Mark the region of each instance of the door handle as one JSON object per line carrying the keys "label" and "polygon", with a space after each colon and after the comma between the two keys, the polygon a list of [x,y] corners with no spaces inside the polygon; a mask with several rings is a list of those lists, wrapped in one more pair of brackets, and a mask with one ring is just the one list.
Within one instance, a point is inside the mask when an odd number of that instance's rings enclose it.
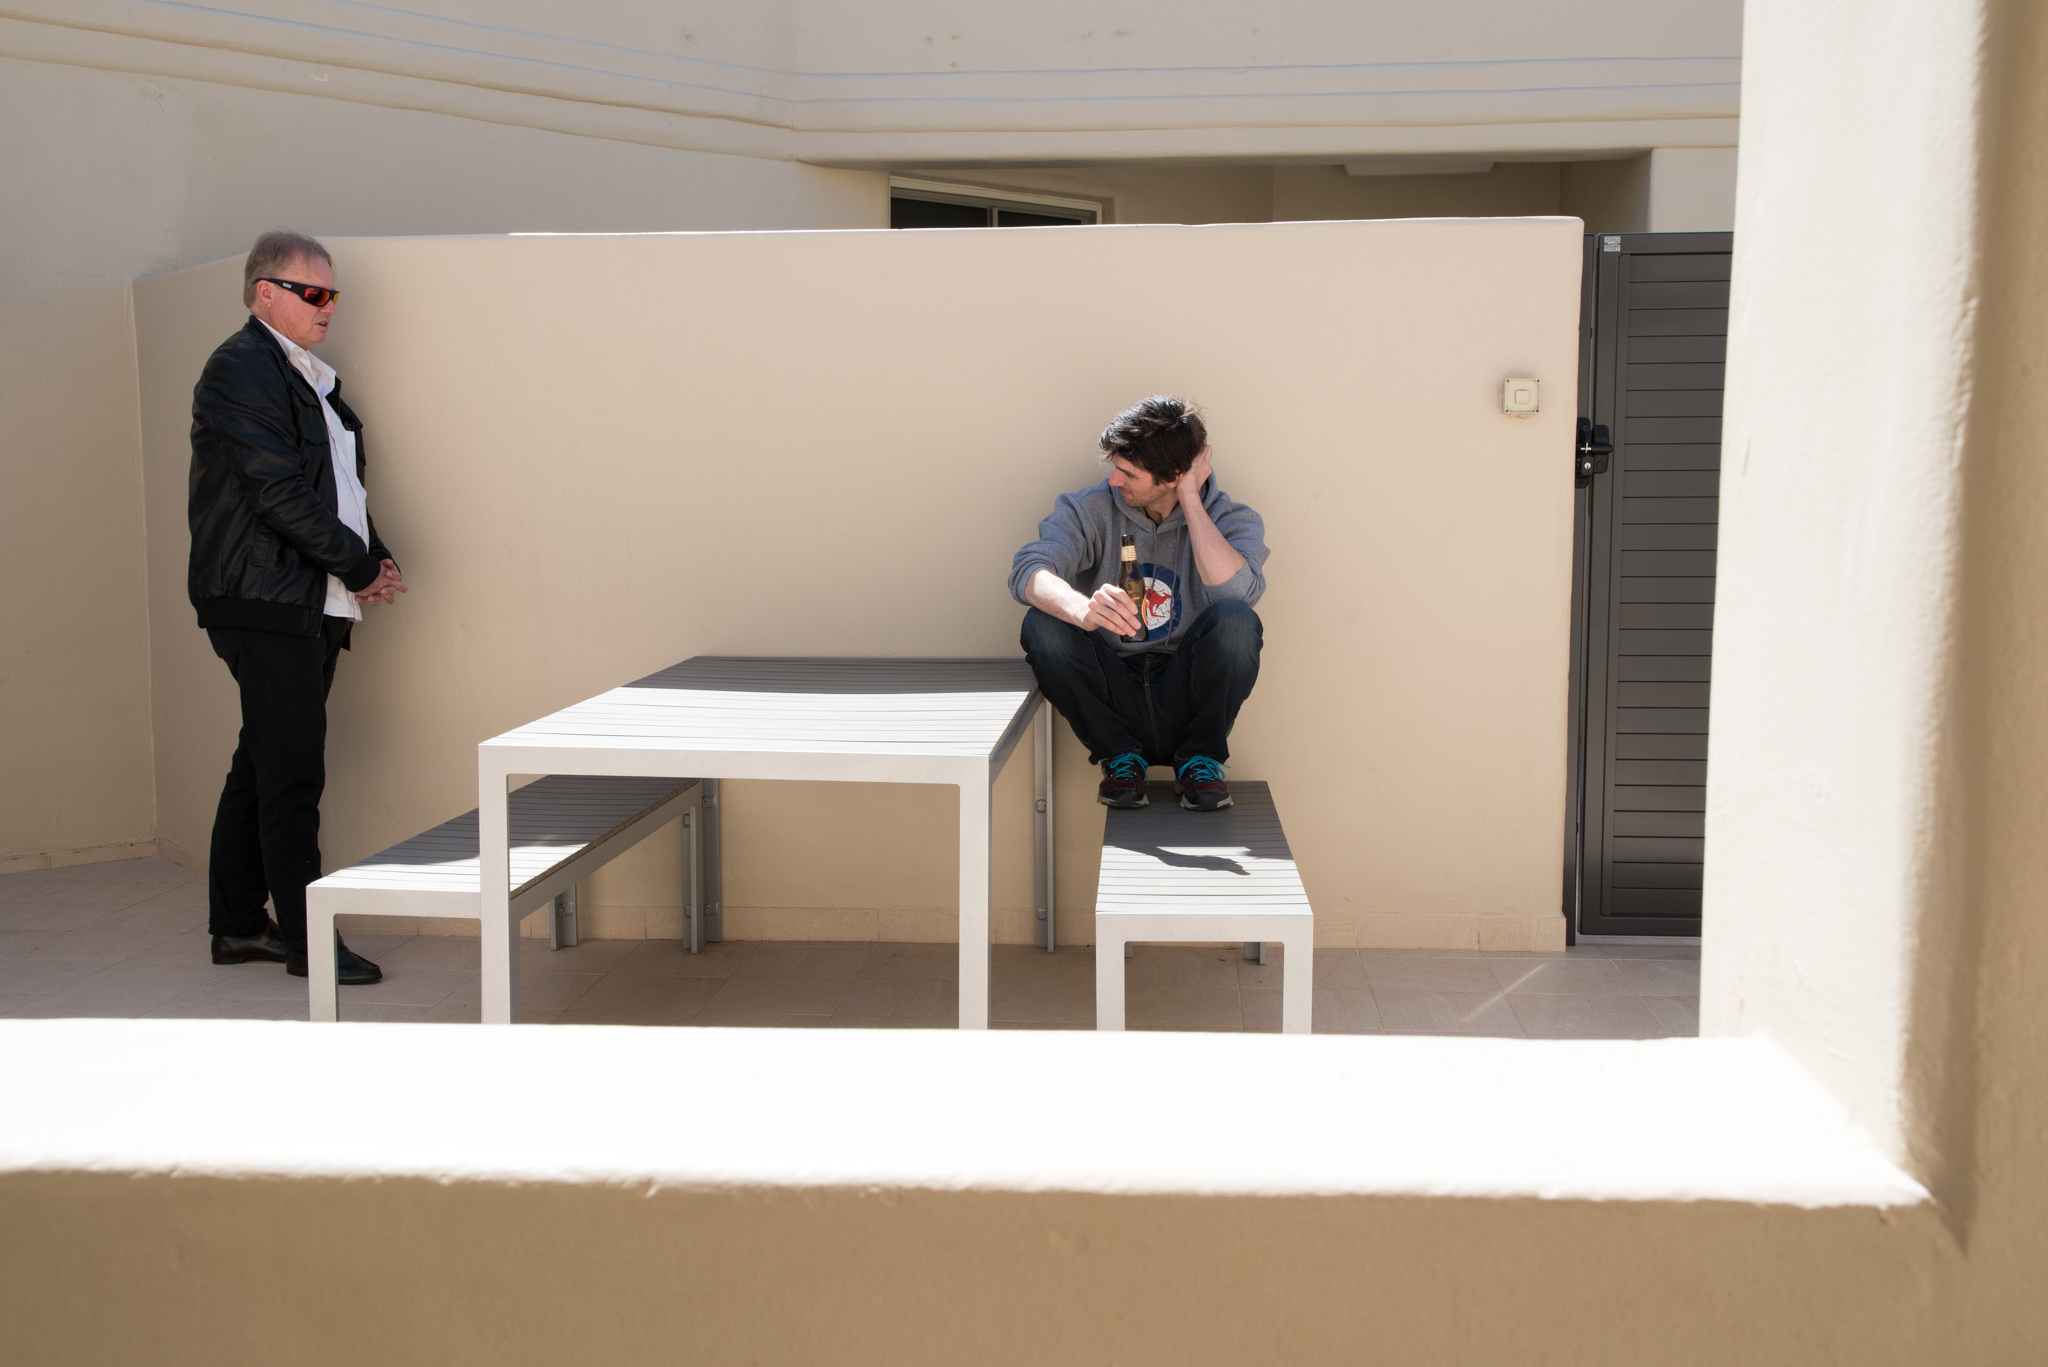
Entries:
{"label": "door handle", "polygon": [[1588,417],[1580,417],[1577,424],[1578,440],[1575,455],[1575,487],[1589,486],[1592,476],[1608,472],[1612,447],[1609,426],[1593,423]]}

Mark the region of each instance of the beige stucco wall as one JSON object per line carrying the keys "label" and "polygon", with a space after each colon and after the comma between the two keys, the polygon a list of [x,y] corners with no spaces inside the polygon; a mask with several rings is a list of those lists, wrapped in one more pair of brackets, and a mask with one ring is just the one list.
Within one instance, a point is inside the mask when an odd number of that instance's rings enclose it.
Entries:
{"label": "beige stucco wall", "polygon": [[[328,347],[370,429],[372,506],[414,589],[397,608],[372,614],[336,685],[324,832],[329,865],[352,860],[474,805],[476,741],[693,653],[1017,655],[1008,563],[1058,493],[1099,479],[1093,439],[1111,413],[1149,391],[1181,391],[1209,405],[1222,485],[1264,513],[1273,547],[1264,674],[1233,739],[1234,773],[1272,781],[1328,942],[1527,945],[1557,940],[1570,533],[1570,445],[1578,223],[1560,219],[1021,231],[353,240],[334,243],[346,302]],[[733,784],[726,806],[729,934],[949,939],[955,882],[949,793]],[[160,834],[200,852],[233,728],[233,695],[183,601],[186,396],[204,356],[240,317],[233,262],[139,282]],[[1064,727],[1059,750],[1062,941],[1088,941],[1101,818],[1083,755]],[[664,841],[591,882],[597,933],[674,933],[674,855]],[[1016,764],[997,790],[996,902],[1002,939],[1030,938],[1028,764]],[[1500,380],[1526,372],[1549,385],[1546,412],[1524,420],[1499,413]]]}
{"label": "beige stucco wall", "polygon": [[[2037,1347],[2009,1277],[1966,1332],[1956,1291],[1971,1284],[1933,1212],[1760,1210],[1722,1204],[823,1191],[801,1193],[385,1182],[278,1182],[22,1175],[5,1182],[10,1246],[37,1251],[0,1290],[22,1361],[56,1364],[103,1362],[136,1344],[164,1365],[267,1361],[287,1341],[300,1363],[492,1363],[1018,1364],[1485,1364],[1811,1367],[1815,1363],[2022,1366]],[[219,1306],[258,1281],[270,1289],[231,1318]]]}
{"label": "beige stucco wall", "polygon": [[257,232],[283,223],[317,233],[866,226],[887,221],[883,177],[748,158],[696,154],[319,98],[0,57],[0,241],[0,577],[35,590],[17,595],[0,636],[0,806],[0,864],[147,849],[154,830],[135,360],[128,280],[245,251]]}
{"label": "beige stucco wall", "polygon": [[[1636,227],[1570,187],[1605,163],[1557,160],[1732,140],[1741,30],[1737,4],[1576,2],[1532,28],[1500,0],[1463,0],[1452,17],[1290,0],[1259,20],[1132,3],[1059,14],[985,3],[619,7],[439,0],[387,7],[284,0],[211,10],[135,0],[21,0],[0,17],[0,234],[0,573],[43,590],[18,600],[0,647],[0,711],[33,720],[0,736],[0,869],[147,852],[154,839],[133,346],[125,281],[236,254],[262,229],[284,224],[331,236],[552,230],[641,231],[878,226],[886,217],[883,171],[940,167],[977,182],[1019,165],[1067,162],[1065,171],[1008,172],[1012,181],[1080,179],[1125,222],[1218,222],[1358,215],[1576,214],[1601,227]],[[1519,157],[1488,176],[1347,184],[1335,167],[1350,157],[1449,150]]]}

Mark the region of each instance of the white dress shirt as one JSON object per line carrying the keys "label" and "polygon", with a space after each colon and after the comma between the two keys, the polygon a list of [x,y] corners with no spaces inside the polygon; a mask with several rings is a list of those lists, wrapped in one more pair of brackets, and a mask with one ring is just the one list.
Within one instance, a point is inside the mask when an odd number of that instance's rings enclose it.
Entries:
{"label": "white dress shirt", "polygon": [[[337,497],[336,516],[368,545],[369,539],[366,494],[357,474],[355,435],[344,426],[328,399],[337,384],[337,373],[321,359],[289,340],[266,322],[264,326],[282,347],[295,370],[310,384],[320,399],[328,432],[331,460]],[[339,577],[328,575],[324,616],[361,621],[361,607]]]}

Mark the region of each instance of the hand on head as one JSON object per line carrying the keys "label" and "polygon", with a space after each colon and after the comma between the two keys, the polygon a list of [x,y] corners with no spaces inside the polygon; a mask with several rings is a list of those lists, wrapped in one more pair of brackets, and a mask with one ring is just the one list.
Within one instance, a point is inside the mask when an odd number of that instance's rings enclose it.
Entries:
{"label": "hand on head", "polygon": [[1205,445],[1188,468],[1175,483],[1176,492],[1180,500],[1199,502],[1203,486],[1213,472],[1211,456],[1212,447]]}

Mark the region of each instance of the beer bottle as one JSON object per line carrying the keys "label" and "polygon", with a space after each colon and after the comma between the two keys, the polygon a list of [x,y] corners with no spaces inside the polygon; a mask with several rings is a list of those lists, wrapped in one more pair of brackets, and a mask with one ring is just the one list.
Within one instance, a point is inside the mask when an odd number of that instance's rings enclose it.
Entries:
{"label": "beer bottle", "polygon": [[1147,629],[1144,579],[1139,569],[1134,538],[1130,533],[1121,533],[1119,585],[1135,605],[1138,619],[1136,634],[1120,636],[1125,643],[1145,642],[1150,634]]}

